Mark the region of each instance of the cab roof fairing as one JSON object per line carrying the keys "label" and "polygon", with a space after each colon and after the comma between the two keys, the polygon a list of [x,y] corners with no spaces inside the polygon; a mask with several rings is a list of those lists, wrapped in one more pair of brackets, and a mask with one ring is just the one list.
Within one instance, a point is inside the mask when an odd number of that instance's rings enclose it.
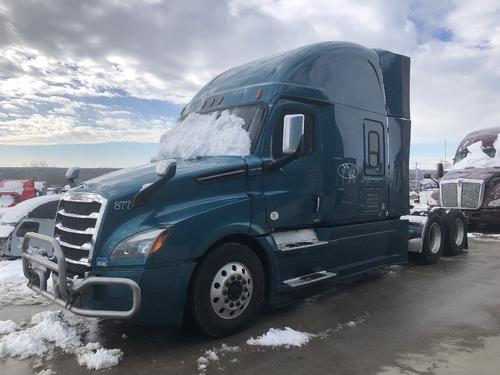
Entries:
{"label": "cab roof fairing", "polygon": [[[287,94],[294,92],[303,96],[310,95],[314,98],[360,108],[390,116],[409,118],[409,58],[383,50],[373,50],[353,43],[341,42],[323,42],[302,47],[270,57],[260,59],[231,69],[220,74],[202,88],[187,106],[184,114],[216,109],[210,105],[210,100],[223,96],[225,107],[232,101],[234,105],[259,101],[268,102],[277,94]],[[260,99],[255,96],[258,89],[263,89],[264,95]],[[209,100],[208,104],[202,109],[202,100]]]}

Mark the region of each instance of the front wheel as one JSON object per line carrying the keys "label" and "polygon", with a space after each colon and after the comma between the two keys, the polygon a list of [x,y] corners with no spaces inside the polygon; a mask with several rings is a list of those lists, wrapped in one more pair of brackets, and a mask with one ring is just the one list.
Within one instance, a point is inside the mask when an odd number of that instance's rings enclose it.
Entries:
{"label": "front wheel", "polygon": [[265,281],[263,268],[260,260],[253,250],[246,246],[238,243],[228,243],[217,247],[203,258],[193,278],[191,296],[191,309],[195,324],[204,332],[213,337],[223,337],[236,333],[242,329],[257,316],[264,299]]}

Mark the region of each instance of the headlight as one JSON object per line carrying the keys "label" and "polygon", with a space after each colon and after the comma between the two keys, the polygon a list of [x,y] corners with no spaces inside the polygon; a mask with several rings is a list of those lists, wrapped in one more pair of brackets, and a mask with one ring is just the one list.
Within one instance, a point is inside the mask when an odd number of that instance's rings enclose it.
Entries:
{"label": "headlight", "polygon": [[171,226],[167,228],[155,229],[141,232],[126,239],[119,243],[114,249],[109,259],[121,259],[144,258],[160,249],[166,241],[170,233]]}

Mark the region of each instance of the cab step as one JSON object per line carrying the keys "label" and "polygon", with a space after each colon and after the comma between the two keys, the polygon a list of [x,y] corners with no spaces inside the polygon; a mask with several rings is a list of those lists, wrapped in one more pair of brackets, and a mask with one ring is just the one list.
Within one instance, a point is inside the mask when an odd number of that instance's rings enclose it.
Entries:
{"label": "cab step", "polygon": [[294,278],[286,280],[283,283],[293,288],[309,285],[318,282],[333,278],[337,276],[337,274],[325,270],[316,272],[304,275]]}

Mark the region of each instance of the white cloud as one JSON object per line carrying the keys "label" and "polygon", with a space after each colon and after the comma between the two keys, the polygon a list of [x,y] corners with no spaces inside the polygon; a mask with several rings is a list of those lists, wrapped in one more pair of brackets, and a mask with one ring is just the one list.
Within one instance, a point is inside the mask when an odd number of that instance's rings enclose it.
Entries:
{"label": "white cloud", "polygon": [[109,118],[99,120],[91,126],[78,122],[72,117],[51,114],[44,116],[36,114],[29,117],[0,122],[0,144],[19,144],[23,145],[36,144],[85,143],[124,142],[156,142],[166,129],[174,125],[172,120],[167,118],[157,119],[150,123],[138,123],[122,118],[115,119]]}
{"label": "white cloud", "polygon": [[[55,0],[51,2],[5,0],[0,10],[0,142],[14,143],[23,139],[8,132],[16,125],[35,129],[43,123],[59,136],[42,136],[37,142],[68,142],[64,137],[85,142],[93,136],[103,137],[101,126],[134,127],[132,117],[140,118],[143,114],[127,108],[87,102],[88,97],[112,98],[125,95],[149,100],[154,99],[172,103],[185,103],[204,83],[223,70],[254,59],[310,43],[326,40],[346,40],[407,54],[412,57],[412,90],[413,142],[420,143],[458,142],[468,131],[499,124],[500,120],[500,3],[495,0],[481,0],[470,2],[447,0],[398,1],[292,0],[232,0],[211,3],[209,8],[196,1],[129,0],[101,2],[97,0],[81,1]],[[147,124],[155,120],[154,116],[145,118],[135,129],[138,138],[152,138]],[[115,135],[116,140],[128,140],[129,135],[123,130]],[[130,122],[111,122],[111,117]],[[80,132],[87,134],[83,137],[72,136]],[[63,127],[64,133],[58,132],[57,127]]]}

